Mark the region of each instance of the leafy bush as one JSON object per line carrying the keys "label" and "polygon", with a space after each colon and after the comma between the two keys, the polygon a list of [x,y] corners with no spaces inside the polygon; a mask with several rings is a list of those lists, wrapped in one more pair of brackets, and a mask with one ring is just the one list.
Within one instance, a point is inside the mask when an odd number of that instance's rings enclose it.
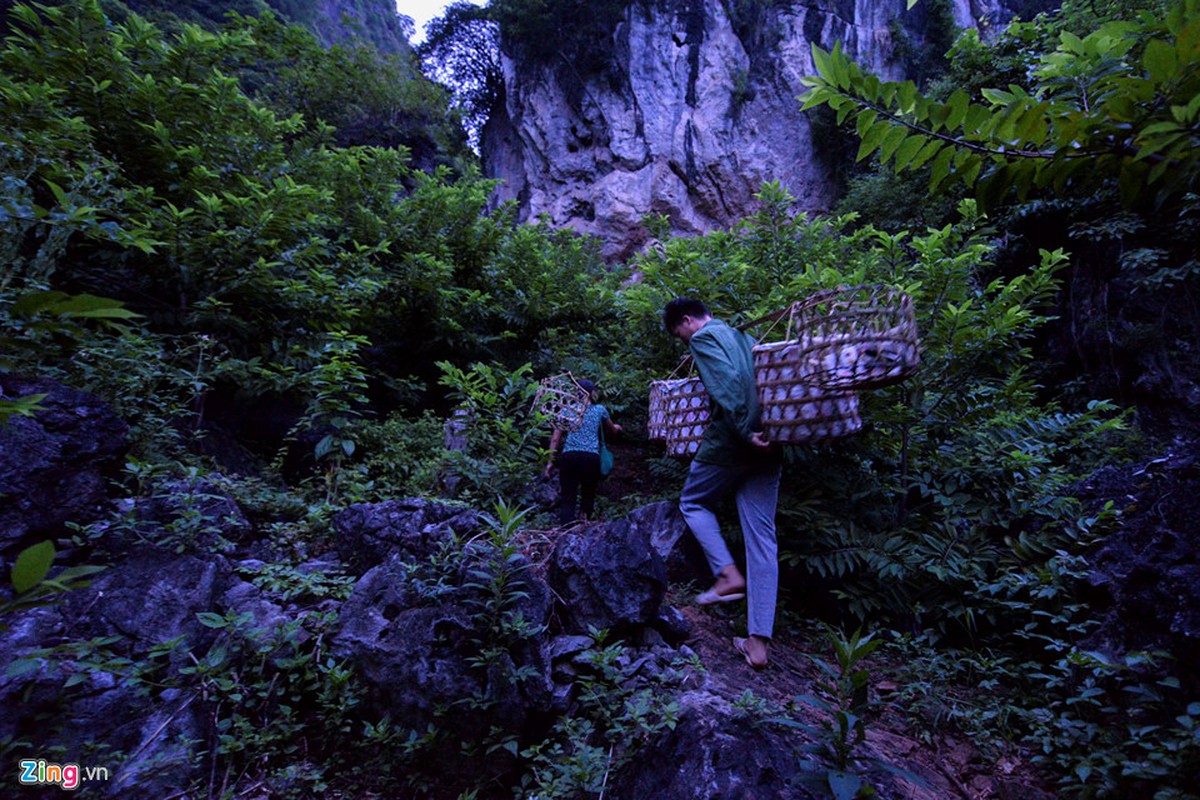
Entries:
{"label": "leafy bush", "polygon": [[465,447],[447,450],[445,454],[445,467],[451,480],[462,481],[462,490],[466,496],[478,499],[496,499],[521,492],[529,485],[545,461],[545,452],[540,442],[545,438],[531,407],[538,385],[533,379],[531,366],[526,364],[511,372],[482,364],[475,364],[467,371],[442,362],[443,384],[449,387],[463,412]]}
{"label": "leafy bush", "polygon": [[529,767],[515,793],[519,796],[535,796],[549,800],[574,798],[584,794],[603,793],[608,774],[616,772],[636,758],[639,748],[657,733],[674,729],[678,714],[678,706],[655,691],[660,688],[672,688],[672,683],[682,681],[683,669],[667,669],[655,681],[639,683],[629,672],[630,660],[620,642],[607,644],[607,632],[592,630],[593,646],[580,656],[582,672],[578,680],[581,690],[577,709],[557,721],[546,739],[523,750],[520,754]]}
{"label": "leafy bush", "polygon": [[[1033,356],[1028,346],[1058,286],[1064,254],[1043,252],[1040,262],[1016,277],[983,282],[994,246],[972,202],[962,203],[962,222],[916,236],[883,233],[868,225],[849,231],[853,219],[812,220],[787,213],[792,200],[776,185],[765,185],[759,196],[764,209],[730,232],[670,241],[637,263],[642,280],[619,295],[632,333],[620,361],[644,367],[643,381],[670,373],[678,350],[660,328],[659,312],[670,296],[692,295],[708,301],[715,315],[736,324],[754,320],[820,289],[871,282],[901,287],[914,298],[923,350],[921,371],[903,385],[861,397],[865,429],[856,439],[829,445],[788,449],[788,475],[779,510],[782,561],[831,581],[843,608],[859,618],[880,614],[910,617],[943,630],[976,623],[961,598],[964,590],[1016,558],[1004,539],[1030,536],[1069,517],[1075,508],[1061,496],[1068,483],[1103,461],[1120,421],[1113,406],[1100,402],[1070,413],[1040,402],[1027,370]],[[756,332],[780,338],[784,331],[759,324]]]}

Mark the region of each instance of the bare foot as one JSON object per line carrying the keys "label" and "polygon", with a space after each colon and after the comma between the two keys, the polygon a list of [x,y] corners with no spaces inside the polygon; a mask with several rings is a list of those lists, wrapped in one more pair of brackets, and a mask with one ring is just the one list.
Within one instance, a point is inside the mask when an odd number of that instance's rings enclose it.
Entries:
{"label": "bare foot", "polygon": [[714,583],[710,589],[697,596],[696,601],[699,605],[705,605],[740,600],[745,597],[746,581],[734,565],[728,565],[719,572]]}
{"label": "bare foot", "polygon": [[766,667],[769,662],[768,656],[769,640],[760,636],[752,635],[746,638],[735,637],[733,641],[735,647],[744,657],[747,663],[755,670],[760,670]]}
{"label": "bare foot", "polygon": [[736,566],[731,564],[722,569],[718,574],[715,582],[712,588],[717,594],[724,595],[739,592],[744,592],[746,587],[746,582]]}

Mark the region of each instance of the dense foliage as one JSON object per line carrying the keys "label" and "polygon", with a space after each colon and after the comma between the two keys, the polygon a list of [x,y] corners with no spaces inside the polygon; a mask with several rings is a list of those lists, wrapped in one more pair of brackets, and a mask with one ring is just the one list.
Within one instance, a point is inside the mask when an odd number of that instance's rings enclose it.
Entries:
{"label": "dense foliage", "polygon": [[[898,286],[915,298],[924,351],[917,378],[862,397],[865,430],[851,441],[789,450],[779,515],[786,630],[796,635],[812,615],[880,630],[834,643],[840,665],[814,705],[846,723],[826,752],[840,771],[867,764],[851,751],[864,736],[865,674],[856,663],[887,638],[904,659],[904,696],[927,737],[953,727],[990,754],[1031,751],[1071,797],[1193,797],[1200,711],[1162,653],[1101,653],[1086,641],[1094,623],[1079,593],[1090,547],[1121,523],[1116,509],[1084,510],[1070,486],[1132,446],[1121,407],[1083,388],[1042,386],[1034,350],[1078,264],[1072,240],[1006,244],[1016,222],[1062,202],[1083,234],[1118,242],[1159,234],[1141,204],[1152,203],[1178,230],[1121,257],[1141,288],[1191,286],[1195,262],[1183,243],[1197,222],[1195,134],[1194,6],[1083,30],[1054,38],[1049,18],[1017,26],[992,44],[967,36],[950,51],[951,71],[969,87],[1007,76],[988,107],[955,93],[942,101],[868,77],[836,52],[822,56],[810,101],[832,104],[888,162],[932,169],[935,187],[968,177],[928,218],[899,215],[884,227],[853,213],[821,219],[792,215],[792,198],[776,183],[761,188],[761,211],[725,232],[669,239],[665,219],[644,220],[661,243],[622,268],[605,267],[594,242],[541,224],[517,225],[464,155],[445,96],[422,77],[412,60],[354,46],[323,50],[310,35],[270,17],[230,16],[217,31],[184,24],[171,34],[135,14],[116,22],[93,0],[17,11],[0,59],[0,320],[3,369],[56,379],[105,397],[133,427],[123,492],[195,506],[210,480],[236,496],[275,545],[299,554],[329,548],[329,517],[349,502],[444,494],[494,511],[492,537],[470,550],[471,585],[452,587],[466,542],[406,567],[423,602],[469,602],[494,625],[480,645],[480,671],[492,670],[531,633],[511,611],[522,590],[518,532],[548,519],[498,500],[532,505],[546,434],[529,408],[538,378],[566,369],[599,382],[608,408],[625,427],[637,494],[607,501],[610,513],[677,492],[682,470],[639,436],[648,381],[672,373],[682,352],[658,322],[661,305],[676,294],[703,297],[730,323],[748,323],[818,289],[865,282]],[[298,797],[326,794],[336,772],[346,796],[426,790],[421,758],[445,733],[362,716],[355,677],[323,649],[331,619],[314,614],[303,629],[253,630],[246,619],[208,614],[200,622],[228,637],[229,648],[195,653],[170,685],[216,698],[222,734],[210,761],[233,774],[285,778]],[[513,754],[520,796],[593,797],[637,741],[674,723],[672,705],[631,689],[619,645],[594,632],[578,712],[532,738],[464,743]],[[149,532],[119,518],[75,531],[76,555],[104,554],[105,538],[133,536],[186,554],[220,546],[194,515]],[[345,598],[350,581],[277,563],[250,570],[246,577],[280,597]],[[146,685],[161,679],[170,646],[135,665],[118,661],[105,642],[75,642],[38,657],[71,659]],[[43,601],[54,548],[39,548],[22,559],[18,586]],[[0,418],[38,414],[39,396],[0,397]],[[1001,190],[1059,189],[1059,197],[1002,207]],[[500,26],[531,23],[530,4],[493,3]],[[442,420],[455,410],[467,444],[447,449]],[[313,750],[305,772],[293,767],[297,740]],[[486,70],[478,76],[481,105],[496,101]],[[490,22],[459,7],[445,24]],[[1075,150],[1103,156],[1084,176]],[[255,669],[236,673],[229,664],[250,654]],[[435,27],[428,56],[449,44]],[[780,338],[783,328],[759,324],[757,334]],[[64,672],[64,692],[84,679]],[[987,690],[957,698],[963,684]]]}

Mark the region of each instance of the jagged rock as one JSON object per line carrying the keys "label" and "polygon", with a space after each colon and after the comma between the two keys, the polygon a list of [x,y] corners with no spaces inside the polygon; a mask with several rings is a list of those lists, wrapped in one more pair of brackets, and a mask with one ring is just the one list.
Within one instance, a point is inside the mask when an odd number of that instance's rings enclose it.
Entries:
{"label": "jagged rock", "polygon": [[664,607],[658,617],[652,625],[654,630],[661,634],[667,642],[677,645],[689,639],[692,634],[692,626],[680,610],[674,607]]}
{"label": "jagged rock", "polygon": [[571,658],[591,647],[594,641],[591,636],[569,635],[560,635],[552,638],[549,645],[547,655],[553,661],[565,658]]}
{"label": "jagged rock", "polygon": [[[154,645],[182,636],[184,647],[202,654],[218,635],[198,622],[197,613],[222,610],[221,598],[230,577],[225,559],[176,554],[156,549],[142,549],[92,579],[91,585],[66,594],[61,605],[27,610],[6,617],[7,630],[0,633],[0,661],[7,665],[19,659],[22,667],[0,679],[0,708],[21,708],[20,715],[0,714],[0,734],[37,741],[40,747],[60,747],[66,762],[106,766],[88,755],[98,752],[124,752],[128,757],[100,790],[108,797],[155,798],[189,783],[200,767],[200,752],[208,735],[207,720],[194,695],[155,694],[110,672],[86,666],[86,656],[66,652],[47,659],[35,651],[66,642],[82,642],[101,637],[116,637],[116,641],[101,646],[119,658],[143,659]],[[85,676],[82,683],[66,688],[63,681],[76,673]],[[182,654],[171,662],[177,667],[184,662]]]}
{"label": "jagged rock", "polygon": [[255,585],[246,581],[235,579],[222,596],[220,605],[229,611],[239,614],[250,614],[250,627],[267,630],[272,630],[290,621],[282,606],[265,597],[262,591]]}
{"label": "jagged rock", "polygon": [[560,601],[559,614],[565,632],[583,634],[592,629],[607,629],[620,635],[642,626],[652,625],[658,620],[660,606],[665,592],[667,577],[663,561],[651,544],[649,532],[645,526],[635,526],[626,519],[591,527],[562,535],[556,543],[548,581]]}
{"label": "jagged rock", "polygon": [[93,396],[51,381],[23,379],[9,374],[0,374],[0,396],[12,398],[36,394],[48,395],[40,404],[46,409],[31,417],[12,417],[0,430],[0,550],[10,552],[38,538],[51,538],[65,533],[65,522],[87,523],[102,517],[106,501],[108,481],[117,474],[127,447],[128,428],[106,403]]}
{"label": "jagged rock", "polygon": [[[53,701],[58,688],[57,682],[44,691],[39,691],[36,681],[45,671],[42,662],[27,660],[28,668],[18,663],[18,659],[59,640],[66,628],[60,608],[44,607],[6,615],[0,628],[0,664],[5,666],[0,672],[0,740],[18,736],[23,725],[29,725],[36,717],[36,710],[40,703]],[[11,713],[16,708],[21,708],[21,714]]]}
{"label": "jagged rock", "polygon": [[[209,733],[197,693],[168,690],[158,695],[148,694],[104,671],[87,672],[85,680],[64,692],[61,675],[43,674],[23,691],[30,696],[20,703],[25,729],[20,736],[37,742],[38,754],[58,751],[62,755],[49,760],[108,769],[108,780],[89,786],[92,796],[138,800],[158,800],[201,777],[203,743]],[[118,766],[103,755],[114,752],[126,753]],[[30,789],[30,797],[38,797],[35,789]]]}
{"label": "jagged rock", "polygon": [[[831,796],[827,776],[830,768],[802,749],[812,741],[810,735],[795,728],[769,722],[759,712],[738,709],[723,696],[702,688],[677,693],[678,721],[673,729],[663,731],[614,777],[609,795],[616,800],[651,798],[658,800],[798,800]],[[881,730],[869,731],[866,742],[855,745],[854,757],[863,759],[854,769],[874,787],[879,800],[939,800],[959,794],[940,773],[902,754],[911,741],[898,739]],[[886,751],[888,763],[915,776],[914,783],[899,780],[891,770],[871,767],[882,762]],[[808,724],[819,727],[811,718]]]}
{"label": "jagged rock", "polygon": [[[905,52],[919,52],[929,45],[930,11],[925,3],[907,11],[901,3],[813,0],[731,5],[721,0],[637,0],[626,7],[607,36],[558,46],[587,48],[592,68],[580,67],[580,54],[559,52],[555,58],[528,54],[544,47],[502,46],[503,100],[484,128],[481,146],[487,176],[501,179],[497,200],[516,200],[520,221],[549,217],[550,224],[600,236],[607,258],[626,258],[649,239],[640,221],[645,214],[667,215],[674,234],[693,234],[727,226],[758,209],[754,196],[765,181],[779,181],[798,201],[799,210],[826,210],[834,200],[836,160],[829,157],[825,140],[814,133],[812,115],[801,113],[802,78],[814,73],[810,42],[830,50],[837,40],[863,66],[891,80],[906,77]],[[983,28],[1004,21],[999,1],[954,0],[950,5],[955,26]]]}
{"label": "jagged rock", "polygon": [[337,549],[340,556],[355,574],[362,574],[394,553],[409,559],[422,560],[433,554],[441,543],[453,535],[466,536],[478,531],[481,523],[478,513],[471,509],[415,498],[402,500],[350,506],[335,516],[333,524],[337,537]]}
{"label": "jagged rock", "polygon": [[769,726],[752,724],[750,719],[737,714],[729,703],[716,695],[702,691],[691,691],[678,695],[679,717],[673,730],[663,732],[614,778],[609,795],[616,800],[647,798],[658,800],[775,800],[797,800],[821,796],[809,792],[800,782],[798,742],[795,736]]}
{"label": "jagged rock", "polygon": [[132,513],[137,534],[143,541],[170,547],[179,547],[188,551],[209,552],[228,550],[247,539],[253,527],[234,498],[219,485],[220,475],[213,475],[206,479],[192,480],[170,480],[157,483],[148,497],[135,500]]}
{"label": "jagged rock", "polygon": [[665,563],[669,580],[675,582],[698,581],[706,585],[712,576],[702,550],[688,529],[676,502],[661,501],[643,506],[630,513],[627,518],[634,529],[640,532],[645,531],[649,537],[651,545]]}
{"label": "jagged rock", "polygon": [[[497,607],[490,604],[487,585],[496,568],[486,546],[477,546],[465,552],[460,577],[444,582],[433,580],[396,554],[364,574],[341,609],[338,631],[333,641],[334,653],[352,662],[358,675],[370,686],[379,708],[411,729],[422,730],[431,723],[471,741],[494,726],[514,733],[550,714],[554,704],[544,630],[552,606],[547,588],[518,563],[508,563],[506,569],[518,569],[510,586],[511,607],[531,626],[528,636],[515,635],[503,643],[494,642]],[[462,769],[462,753],[444,748],[428,757],[446,769]],[[489,663],[478,663],[481,653],[495,643],[497,656]],[[442,709],[453,707],[453,712],[442,716]]]}
{"label": "jagged rock", "polygon": [[196,652],[204,652],[216,636],[214,631],[202,625],[195,616],[200,612],[220,610],[220,599],[230,584],[230,567],[226,560],[218,556],[181,555],[154,548],[148,548],[129,554],[122,562],[95,576],[90,586],[71,592],[66,598],[64,615],[73,621],[72,637],[120,636],[135,655],[145,653],[151,646],[182,636],[186,646]]}
{"label": "jagged rock", "polygon": [[130,713],[130,707],[117,712],[117,718],[128,720],[136,732],[121,748],[130,754],[104,787],[104,796],[124,800],[159,800],[191,784],[202,775],[203,763],[201,754],[209,732],[197,693],[171,689],[163,692],[157,700],[149,703],[143,701],[140,713]]}

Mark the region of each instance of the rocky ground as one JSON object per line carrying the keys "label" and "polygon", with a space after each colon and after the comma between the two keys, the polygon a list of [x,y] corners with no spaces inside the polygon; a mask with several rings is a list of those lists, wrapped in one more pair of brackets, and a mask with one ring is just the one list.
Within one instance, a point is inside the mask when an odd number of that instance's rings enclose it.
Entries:
{"label": "rocky ground", "polygon": [[[92,530],[102,544],[60,554],[65,560],[104,557],[110,568],[51,607],[6,608],[0,627],[0,744],[13,755],[42,753],[85,763],[93,753],[121,754],[112,782],[85,795],[128,798],[192,798],[188,785],[221,786],[208,758],[231,702],[218,690],[226,673],[238,680],[264,666],[252,656],[263,631],[295,631],[276,653],[283,660],[302,652],[348,665],[365,694],[350,712],[359,721],[389,717],[418,732],[431,725],[442,732],[441,744],[421,750],[412,768],[466,779],[478,774],[515,775],[520,769],[503,747],[482,758],[460,748],[484,731],[509,735],[525,746],[551,734],[556,719],[579,712],[585,682],[598,676],[596,630],[625,646],[611,666],[613,697],[647,688],[678,711],[676,724],[636,738],[603,783],[607,799],[798,798],[822,796],[805,779],[829,774],[828,761],[812,755],[830,715],[799,701],[824,677],[814,658],[831,661],[828,643],[802,620],[784,619],[767,669],[755,673],[732,647],[745,609],[741,604],[702,608],[691,601],[706,576],[703,560],[671,502],[650,503],[619,519],[547,531],[521,529],[506,539],[476,509],[420,498],[351,506],[334,516],[332,537],[323,551],[303,553],[267,536],[271,521],[246,514],[218,475],[166,484],[135,498],[105,497],[106,477],[120,457],[123,427],[90,398],[48,386],[21,385],[7,390],[50,389],[48,414],[0,429],[0,544],[7,559],[32,537],[48,535],[65,519],[96,513],[118,521]],[[1094,560],[1092,605],[1105,622],[1093,636],[1097,648],[1117,641],[1170,649],[1180,660],[1195,654],[1198,613],[1195,515],[1200,479],[1200,447],[1183,443],[1150,462],[1102,471],[1076,489],[1090,508],[1119,503],[1122,524],[1105,539]],[[887,647],[866,659],[870,704],[878,711],[855,755],[882,798],[1040,800],[1054,795],[1050,778],[1037,772],[1018,742],[998,755],[986,755],[951,725],[924,726],[904,704],[904,664]],[[34,508],[62,486],[77,486],[86,503],[63,509]],[[274,797],[290,789],[265,778],[238,783],[238,797]],[[516,609],[529,627],[495,639],[496,613]],[[291,735],[319,749],[319,715]],[[390,795],[454,799],[458,789]],[[157,665],[152,680],[129,679],[150,662]],[[490,646],[496,653],[481,669],[480,654]],[[21,787],[19,797],[39,797],[37,788]],[[211,676],[198,677],[197,666],[210,662]],[[946,687],[969,696],[980,686]]]}

